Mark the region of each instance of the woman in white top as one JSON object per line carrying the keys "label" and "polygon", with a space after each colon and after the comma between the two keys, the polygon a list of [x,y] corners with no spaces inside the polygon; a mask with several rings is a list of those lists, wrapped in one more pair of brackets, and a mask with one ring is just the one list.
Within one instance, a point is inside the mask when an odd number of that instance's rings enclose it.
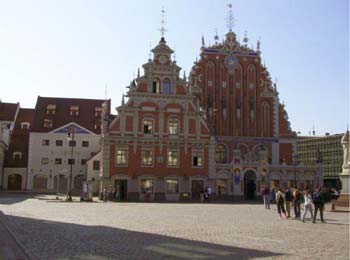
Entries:
{"label": "woman in white top", "polygon": [[302,218],[303,223],[304,222],[307,211],[310,211],[311,216],[311,220],[313,220],[313,216],[312,201],[311,195],[309,191],[306,191],[305,195],[304,196],[304,210]]}

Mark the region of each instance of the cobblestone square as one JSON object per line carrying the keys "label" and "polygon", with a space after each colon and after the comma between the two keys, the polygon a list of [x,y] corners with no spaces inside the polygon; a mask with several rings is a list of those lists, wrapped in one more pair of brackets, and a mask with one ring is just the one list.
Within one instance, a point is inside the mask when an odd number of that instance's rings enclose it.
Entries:
{"label": "cobblestone square", "polygon": [[5,195],[0,193],[0,209],[5,215],[5,222],[16,238],[30,254],[39,259],[55,260],[62,259],[86,259],[90,260],[125,259],[227,259],[349,259],[349,213],[325,211],[326,223],[317,222],[313,224],[309,219],[304,223],[294,219],[279,219],[274,204],[270,210],[265,210],[262,204],[222,204],[170,203],[120,203],[108,202],[80,203],[76,197],[73,204],[55,200],[55,196]]}

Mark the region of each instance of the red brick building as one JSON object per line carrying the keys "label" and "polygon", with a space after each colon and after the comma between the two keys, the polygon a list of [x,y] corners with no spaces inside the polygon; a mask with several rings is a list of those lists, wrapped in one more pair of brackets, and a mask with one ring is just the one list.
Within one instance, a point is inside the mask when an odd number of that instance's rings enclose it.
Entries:
{"label": "red brick building", "polygon": [[216,184],[214,188],[217,193],[224,194],[245,195],[246,198],[253,198],[260,193],[262,186],[271,185],[286,187],[290,185],[294,186],[296,181],[298,186],[311,188],[322,184],[321,172],[315,168],[296,166],[297,159],[293,158],[293,153],[296,149],[296,133],[291,130],[287,114],[279,99],[276,84],[272,83],[269,73],[266,68],[261,62],[259,40],[255,51],[247,46],[248,39],[245,35],[243,40],[244,44],[239,43],[235,33],[230,30],[226,35],[222,43],[217,43],[211,46],[206,46],[203,38],[199,61],[193,66],[190,76],[190,84],[191,92],[198,97],[205,112],[205,116],[211,135],[215,137],[216,142],[215,155],[215,172],[208,174],[215,176]]}
{"label": "red brick building", "polygon": [[103,151],[104,155],[103,172],[106,181],[104,185],[111,184],[116,188],[119,199],[140,200],[174,200],[194,198],[198,198],[207,184],[207,177],[210,167],[214,167],[209,158],[210,142],[209,129],[204,119],[203,113],[200,109],[197,98],[189,92],[186,79],[179,76],[180,68],[171,58],[172,51],[163,37],[153,51],[153,58],[143,65],[145,75],[139,75],[131,83],[127,94],[128,100],[125,104],[124,97],[122,103],[117,109],[118,114],[109,127],[109,132],[105,133]]}
{"label": "red brick building", "polygon": [[244,196],[248,198],[258,197],[263,186],[270,185],[284,187],[297,185],[302,188],[313,188],[322,184],[323,180],[320,168],[300,166],[292,156],[296,146],[296,134],[291,130],[286,111],[279,101],[276,85],[272,83],[268,71],[261,63],[259,41],[256,50],[247,47],[247,38],[244,39],[245,44],[241,45],[237,40],[234,32],[230,31],[223,42],[206,47],[203,40],[200,57],[193,67],[188,82],[179,76],[180,67],[171,58],[172,51],[163,38],[153,50],[153,58],[143,65],[144,73],[131,82],[127,95],[128,101],[122,100],[122,105],[117,108],[118,115],[108,126],[108,120],[104,120],[103,147],[103,169],[101,187],[115,188],[118,200],[177,200],[187,198],[197,199],[206,187],[210,187],[215,198],[231,198],[235,196]]}

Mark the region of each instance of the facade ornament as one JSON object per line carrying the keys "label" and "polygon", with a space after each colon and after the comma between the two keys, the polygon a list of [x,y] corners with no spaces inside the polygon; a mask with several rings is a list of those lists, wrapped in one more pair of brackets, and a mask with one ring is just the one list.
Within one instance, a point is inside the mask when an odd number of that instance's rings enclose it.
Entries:
{"label": "facade ornament", "polygon": [[219,38],[218,34],[218,30],[216,28],[215,32],[214,39],[216,46],[218,44]]}
{"label": "facade ornament", "polygon": [[245,31],[245,34],[243,40],[245,47],[247,47],[247,44],[249,40],[247,36],[247,31]]}
{"label": "facade ornament", "polygon": [[[256,49],[258,54],[260,55],[261,51],[260,47],[261,49],[261,45],[260,38],[257,42],[257,48]],[[264,67],[267,67],[265,65],[264,63]]]}
{"label": "facade ornament", "polygon": [[140,68],[138,68],[137,74],[137,78],[140,78]]}
{"label": "facade ornament", "polygon": [[205,47],[205,43],[204,36],[203,34],[201,39],[202,45],[202,47]]}
{"label": "facade ornament", "polygon": [[121,100],[122,105],[125,105],[124,94],[122,94],[122,102]]}

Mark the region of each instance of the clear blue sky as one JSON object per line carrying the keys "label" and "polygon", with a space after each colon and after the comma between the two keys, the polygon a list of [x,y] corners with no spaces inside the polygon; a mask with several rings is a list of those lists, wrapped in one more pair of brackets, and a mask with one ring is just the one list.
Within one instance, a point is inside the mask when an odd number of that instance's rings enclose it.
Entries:
{"label": "clear blue sky", "polygon": [[[206,42],[214,42],[213,38],[216,28],[221,37],[227,32],[226,19],[228,1],[197,0],[193,1],[182,0],[172,1],[146,1],[50,0],[0,1],[0,97],[3,102],[20,102],[22,107],[34,107],[38,95],[43,96],[92,98],[104,98],[106,83],[108,87],[108,98],[112,99],[113,109],[120,104],[122,94],[138,68],[147,61],[151,42],[153,47],[160,39],[159,31],[162,5],[166,11],[166,40],[171,47],[176,50],[177,63],[188,73],[201,47],[201,35],[205,36]],[[292,129],[307,135],[314,125],[317,134],[344,132],[349,121],[349,0],[253,0],[232,1],[235,23],[234,30],[241,40],[246,29],[251,44],[256,45],[256,40],[261,37],[262,57],[273,79],[277,78],[280,99],[285,102]]]}

